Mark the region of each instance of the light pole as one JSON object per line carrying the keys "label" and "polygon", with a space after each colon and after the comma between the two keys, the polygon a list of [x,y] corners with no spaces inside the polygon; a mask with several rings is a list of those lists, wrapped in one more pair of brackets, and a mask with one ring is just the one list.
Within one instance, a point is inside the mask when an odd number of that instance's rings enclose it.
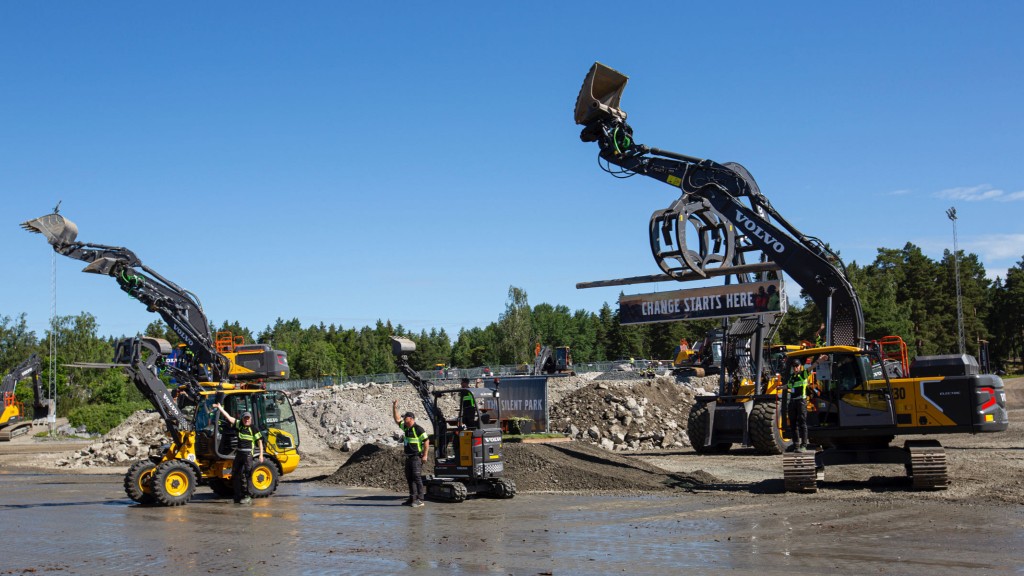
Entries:
{"label": "light pole", "polygon": [[953,222],[954,249],[953,253],[955,270],[956,299],[958,330],[958,344],[960,356],[965,354],[965,344],[964,327],[962,309],[962,299],[960,283],[959,264],[957,229],[956,225],[957,215],[955,207],[951,207],[946,212],[947,217]]}

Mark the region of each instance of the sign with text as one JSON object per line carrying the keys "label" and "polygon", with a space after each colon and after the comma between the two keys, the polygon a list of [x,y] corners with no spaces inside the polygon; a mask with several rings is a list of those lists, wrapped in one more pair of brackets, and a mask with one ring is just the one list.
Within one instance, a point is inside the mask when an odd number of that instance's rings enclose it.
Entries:
{"label": "sign with text", "polygon": [[[531,376],[529,377],[501,377],[498,392],[502,419],[517,418],[528,418],[532,420],[534,431],[547,431],[548,421],[547,376]],[[482,403],[481,409],[493,409],[493,407]],[[487,382],[487,387],[493,387],[493,383]],[[488,404],[493,400],[488,400]]]}
{"label": "sign with text", "polygon": [[619,302],[619,319],[621,324],[635,324],[703,319],[785,311],[786,301],[779,281],[768,282],[746,283],[657,293],[622,296]]}

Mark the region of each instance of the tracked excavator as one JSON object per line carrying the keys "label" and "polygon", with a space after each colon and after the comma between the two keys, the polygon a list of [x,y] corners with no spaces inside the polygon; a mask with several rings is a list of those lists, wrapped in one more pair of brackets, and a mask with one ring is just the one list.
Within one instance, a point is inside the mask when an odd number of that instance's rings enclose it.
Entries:
{"label": "tracked excavator", "polygon": [[[127,248],[77,242],[77,226],[56,212],[24,223],[25,230],[43,234],[56,252],[89,263],[83,271],[113,276],[121,289],[144,304],[149,311],[158,313],[182,341],[190,354],[180,355],[173,364],[167,361],[173,349],[165,339],[134,337],[118,342],[113,364],[81,363],[72,365],[85,368],[121,367],[158,412],[165,425],[170,442],[150,448],[149,457],[132,464],[123,482],[128,497],[142,504],[177,506],[189,503],[198,485],[207,485],[224,498],[232,494],[230,474],[238,436],[211,405],[219,402],[230,414],[253,413],[255,425],[264,432],[266,459],[254,466],[249,485],[254,497],[267,497],[275,491],[280,476],[294,471],[299,464],[297,424],[288,398],[283,392],[266,390],[264,381],[286,378],[289,373],[286,354],[263,345],[247,348],[233,346],[230,351],[219,352],[198,297],[146,266]],[[163,372],[178,383],[173,393],[158,374]]]}
{"label": "tracked excavator", "polygon": [[[415,343],[409,339],[391,337],[392,347],[399,369],[416,390],[434,429],[434,474],[423,478],[428,498],[450,502],[462,502],[471,494],[504,499],[513,498],[516,492],[515,483],[509,478],[504,477],[505,463],[502,454],[502,435],[500,427],[500,391],[496,388],[469,388],[435,389],[410,366],[409,357],[415,350]],[[455,419],[448,420],[439,405],[446,396],[458,400],[459,410]]]}
{"label": "tracked excavator", "polygon": [[[0,394],[3,400],[3,407],[0,413],[0,441],[8,441],[15,437],[23,435],[30,431],[33,419],[47,417],[47,406],[44,400],[40,376],[42,370],[40,360],[37,354],[32,354],[30,357],[13,368],[6,374],[0,383]],[[22,402],[18,400],[15,394],[17,383],[31,378],[33,387],[33,415],[29,417]]]}
{"label": "tracked excavator", "polygon": [[[866,343],[862,306],[838,255],[823,242],[798,230],[771,205],[746,169],[735,163],[722,163],[638,144],[619,102],[629,78],[600,63],[593,64],[576,99],[574,119],[582,127],[581,141],[598,143],[600,166],[619,178],[644,175],[679,189],[682,195],[667,209],[655,213],[650,222],[652,253],[665,275],[681,280],[736,273],[737,277],[768,266],[751,266],[747,258],[775,266],[793,278],[825,314],[825,346],[788,353],[792,358],[815,358],[830,367],[829,379],[822,382],[822,394],[811,402],[808,424],[813,451],[783,454],[783,476],[787,491],[814,492],[827,466],[878,463],[903,464],[916,489],[937,489],[947,487],[946,456],[938,440],[907,439],[901,447],[891,445],[897,436],[999,432],[1009,427],[1005,392],[999,376],[978,373],[977,363],[967,356],[918,357],[910,367],[908,377],[891,378],[881,347]],[[778,411],[778,400],[767,394],[768,381],[758,378],[752,408],[758,408],[758,397]],[[698,245],[687,246],[686,227],[697,228]],[[721,396],[703,403],[710,407],[729,403]]]}

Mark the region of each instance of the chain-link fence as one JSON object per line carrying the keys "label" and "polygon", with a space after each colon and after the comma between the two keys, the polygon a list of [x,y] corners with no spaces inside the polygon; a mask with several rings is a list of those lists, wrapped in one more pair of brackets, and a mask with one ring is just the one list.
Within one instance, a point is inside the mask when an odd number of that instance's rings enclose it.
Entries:
{"label": "chain-link fence", "polygon": [[[452,368],[418,371],[421,378],[439,384],[457,384],[462,378],[479,379],[520,375],[528,375],[533,365],[503,365],[494,367]],[[329,376],[320,378],[282,381],[268,383],[268,388],[276,390],[295,390],[317,388],[349,383],[364,384],[372,382],[377,383],[390,383],[394,385],[406,384],[407,380],[401,372],[353,376]],[[573,366],[575,373],[596,372],[626,371],[639,370],[648,367],[649,361],[639,360],[632,362],[621,360],[600,362],[578,363]]]}

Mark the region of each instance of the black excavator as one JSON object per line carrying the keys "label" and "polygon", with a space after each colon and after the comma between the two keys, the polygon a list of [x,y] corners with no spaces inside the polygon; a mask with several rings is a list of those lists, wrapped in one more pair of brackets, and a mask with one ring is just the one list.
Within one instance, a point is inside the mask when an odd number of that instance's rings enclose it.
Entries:
{"label": "black excavator", "polygon": [[[253,414],[255,426],[265,432],[266,459],[255,465],[249,481],[253,497],[266,497],[275,492],[280,475],[293,472],[299,463],[297,426],[288,397],[280,391],[266,391],[264,381],[286,378],[289,372],[285,353],[262,346],[225,353],[218,351],[199,298],[142,264],[134,253],[125,248],[77,242],[77,226],[56,212],[21,224],[26,230],[43,234],[56,252],[90,263],[83,271],[113,276],[121,289],[144,304],[149,311],[158,313],[179,337],[189,352],[169,363],[172,348],[166,340],[142,337],[127,338],[118,343],[113,363],[78,363],[71,366],[87,368],[122,368],[139,391],[150,401],[164,422],[170,442],[150,448],[149,457],[132,464],[123,482],[128,496],[138,503],[174,506],[188,503],[198,485],[207,485],[224,498],[232,494],[230,475],[237,436],[212,405],[218,403],[235,416],[247,411]],[[166,373],[178,383],[173,393],[158,374]]]}
{"label": "black excavator", "polygon": [[[820,395],[809,402],[809,436],[815,451],[785,453],[783,467],[786,490],[801,492],[815,491],[827,465],[884,463],[903,464],[916,489],[946,488],[948,482],[944,449],[937,440],[905,440],[903,447],[890,445],[896,436],[996,432],[1008,428],[1005,391],[999,376],[978,373],[978,364],[969,356],[918,357],[911,366],[909,377],[890,379],[880,348],[866,342],[862,306],[838,255],[819,239],[802,233],[778,213],[758,188],[749,172],[738,163],[722,163],[638,144],[619,104],[628,78],[601,63],[592,65],[576,100],[574,119],[582,127],[581,141],[598,143],[601,167],[620,178],[641,174],[680,189],[681,195],[669,208],[655,213],[650,224],[652,254],[664,274],[680,281],[733,274],[742,281],[745,274],[772,269],[783,271],[795,280],[825,314],[825,346],[789,353],[790,358],[813,358],[830,367]],[[699,245],[686,246],[686,226],[697,227]],[[754,397],[762,396],[769,382],[759,377]],[[721,397],[714,404],[729,400]]]}
{"label": "black excavator", "polygon": [[[48,411],[40,381],[41,367],[41,362],[37,354],[32,354],[29,358],[18,364],[5,375],[0,383],[0,395],[3,401],[3,407],[0,413],[0,441],[8,441],[15,437],[23,435],[30,431],[33,419],[47,417]],[[31,378],[33,387],[33,414],[30,418],[23,404],[16,397],[16,387],[17,383]]]}
{"label": "black excavator", "polygon": [[[391,337],[392,347],[399,369],[417,391],[434,430],[434,474],[423,478],[428,498],[450,502],[461,502],[471,495],[481,495],[504,499],[513,498],[516,492],[515,483],[509,478],[504,477],[505,463],[502,454],[502,433],[500,427],[500,391],[496,388],[468,388],[434,389],[429,381],[423,379],[409,364],[409,355],[415,351],[415,343],[409,339]],[[445,416],[440,405],[444,398],[451,398],[458,402],[459,409],[456,418],[448,420]]]}

